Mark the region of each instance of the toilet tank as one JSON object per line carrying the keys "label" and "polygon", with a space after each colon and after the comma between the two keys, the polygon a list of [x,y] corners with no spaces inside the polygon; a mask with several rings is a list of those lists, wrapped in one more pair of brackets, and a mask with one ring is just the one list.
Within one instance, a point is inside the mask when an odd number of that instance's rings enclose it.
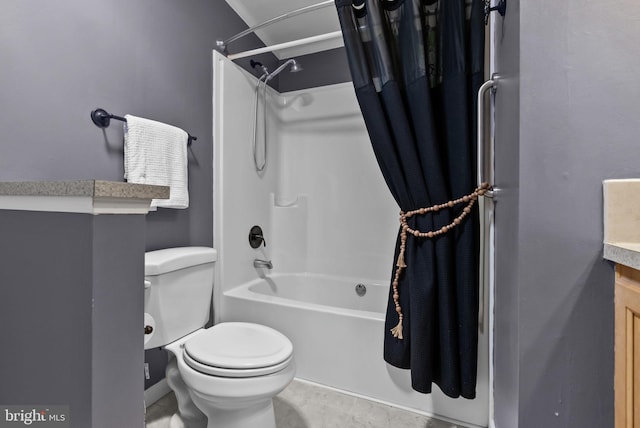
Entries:
{"label": "toilet tank", "polygon": [[216,249],[205,247],[181,247],[152,251],[145,253],[145,325],[150,325],[154,330],[145,336],[145,349],[164,346],[204,326],[209,318],[213,287],[213,264],[217,257]]}

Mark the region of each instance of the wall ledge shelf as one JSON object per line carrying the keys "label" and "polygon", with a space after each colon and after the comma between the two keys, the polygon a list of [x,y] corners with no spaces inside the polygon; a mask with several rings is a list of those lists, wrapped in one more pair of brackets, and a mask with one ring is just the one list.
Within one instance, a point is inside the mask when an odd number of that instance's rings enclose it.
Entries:
{"label": "wall ledge shelf", "polygon": [[160,186],[119,182],[99,180],[68,180],[61,181],[0,182],[0,209],[11,210],[83,213],[96,215],[103,214],[147,214],[152,199],[169,199],[170,188],[166,186]]}

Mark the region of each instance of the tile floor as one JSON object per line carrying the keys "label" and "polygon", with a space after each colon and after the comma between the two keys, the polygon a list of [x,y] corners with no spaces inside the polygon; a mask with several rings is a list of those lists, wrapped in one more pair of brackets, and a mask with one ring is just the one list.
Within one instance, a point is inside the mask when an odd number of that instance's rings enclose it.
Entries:
{"label": "tile floor", "polygon": [[[289,386],[274,399],[274,405],[277,427],[282,428],[464,428],[461,426],[431,418],[418,414],[335,391],[330,389],[298,380],[294,380]],[[169,418],[175,412],[176,406],[175,397],[170,393],[147,409],[147,421],[146,428],[168,428]]]}

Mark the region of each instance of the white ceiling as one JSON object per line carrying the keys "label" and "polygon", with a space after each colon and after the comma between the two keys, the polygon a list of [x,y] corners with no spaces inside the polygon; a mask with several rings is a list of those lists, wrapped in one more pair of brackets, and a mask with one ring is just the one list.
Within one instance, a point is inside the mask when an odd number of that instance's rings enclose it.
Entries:
{"label": "white ceiling", "polygon": [[[263,42],[266,46],[270,46],[304,38],[323,34],[340,30],[336,9],[333,4],[319,9],[282,20],[254,32]],[[231,7],[246,23],[250,27],[260,24],[272,18],[303,7],[319,3],[321,0],[225,0]],[[334,48],[342,46],[342,39],[338,38],[280,50],[273,52],[280,60]],[[233,43],[230,43],[229,53],[238,53],[233,48]]]}

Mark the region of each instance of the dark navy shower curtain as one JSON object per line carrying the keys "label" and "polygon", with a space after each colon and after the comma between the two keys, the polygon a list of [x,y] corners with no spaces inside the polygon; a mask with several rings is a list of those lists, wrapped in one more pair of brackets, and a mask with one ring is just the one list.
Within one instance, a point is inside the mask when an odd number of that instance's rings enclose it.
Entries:
{"label": "dark navy shower curtain", "polygon": [[448,396],[474,398],[476,389],[478,324],[478,240],[477,207],[474,203],[483,190],[475,189],[475,95],[483,79],[484,55],[484,31],[483,0],[474,0],[469,8],[463,0],[335,0],[337,7],[353,82],[374,151],[385,180],[404,216],[396,246],[385,326],[384,359],[396,367],[411,369],[412,386],[417,391],[430,393],[434,382]]}

